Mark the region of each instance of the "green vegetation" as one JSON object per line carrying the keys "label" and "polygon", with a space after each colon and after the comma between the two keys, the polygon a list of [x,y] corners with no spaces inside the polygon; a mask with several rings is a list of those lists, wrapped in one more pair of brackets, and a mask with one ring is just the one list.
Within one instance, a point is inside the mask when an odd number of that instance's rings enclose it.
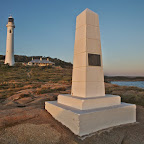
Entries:
{"label": "green vegetation", "polygon": [[121,86],[110,84],[107,83],[106,86],[106,93],[109,94],[117,95],[121,96],[123,102],[126,102],[135,104],[139,105],[144,106],[144,89],[139,88],[135,87],[127,86]]}
{"label": "green vegetation", "polygon": [[10,67],[6,65],[1,65],[0,68],[0,83],[5,82],[47,82],[51,81],[56,83],[60,81],[65,81],[69,82],[71,81],[71,77],[72,69],[68,68],[63,69],[51,68],[46,67],[30,66],[21,66],[15,67],[17,66],[11,67]]}
{"label": "green vegetation", "polygon": [[[3,99],[15,94],[17,92],[21,90],[30,89],[30,88],[32,89],[41,88],[41,85],[49,82],[50,83],[56,83],[67,84],[71,84],[71,80],[72,70],[71,68],[67,68],[61,69],[44,67],[32,66],[17,66],[11,67],[7,65],[0,65],[0,99]],[[59,90],[46,89],[48,90],[41,89],[43,90],[39,90],[37,93],[41,94],[43,93],[47,93],[57,91],[61,91]]]}
{"label": "green vegetation", "polygon": [[52,88],[48,87],[44,87],[42,88],[38,88],[33,92],[38,95],[41,94],[54,92],[65,91],[67,89],[64,87]]}
{"label": "green vegetation", "polygon": [[[17,93],[18,91],[32,89],[32,90],[29,94],[22,93],[21,97],[30,97],[36,95],[40,95],[48,93],[58,93],[61,91],[66,92],[67,88],[71,86],[72,70],[73,69],[69,67],[65,68],[50,68],[46,67],[30,66],[23,66],[19,64],[16,65],[18,66],[10,67],[11,66],[1,64],[0,67],[0,101],[13,95]],[[131,87],[114,85],[109,83],[106,83],[106,93],[109,94],[120,95],[122,99],[123,102],[133,103],[144,106],[144,89],[139,88],[135,87]],[[105,81],[111,80],[106,77]],[[64,86],[67,85],[67,87]]]}
{"label": "green vegetation", "polygon": [[[56,66],[61,66],[63,68],[72,68],[72,64],[70,62],[66,62],[56,58],[47,57],[43,57],[46,59],[49,58],[50,61],[54,62]],[[27,63],[32,60],[32,57],[35,59],[39,59],[43,56],[30,56],[31,57],[20,55],[15,55],[14,58],[15,56],[15,61],[18,62],[22,62]],[[4,61],[5,57],[4,55],[0,55],[0,61]]]}
{"label": "green vegetation", "polygon": [[21,94],[19,98],[31,97],[33,95],[29,94]]}
{"label": "green vegetation", "polygon": [[133,77],[135,76],[132,77],[128,76],[130,77],[126,76],[105,76],[105,82],[116,81],[144,81],[144,77]]}

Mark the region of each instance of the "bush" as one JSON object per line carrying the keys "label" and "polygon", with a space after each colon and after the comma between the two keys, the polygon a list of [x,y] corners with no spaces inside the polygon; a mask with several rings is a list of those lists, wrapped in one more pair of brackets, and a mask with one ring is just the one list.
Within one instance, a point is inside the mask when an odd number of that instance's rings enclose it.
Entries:
{"label": "bush", "polygon": [[55,89],[57,91],[65,91],[67,89],[64,87],[60,87]]}
{"label": "bush", "polygon": [[22,94],[21,93],[20,98],[31,97],[31,94]]}
{"label": "bush", "polygon": [[54,90],[52,90],[49,88],[38,88],[33,92],[38,95],[40,94],[49,93],[53,91]]}
{"label": "bush", "polygon": [[14,66],[19,67],[23,66],[21,62],[16,62]]}
{"label": "bush", "polygon": [[144,106],[144,89],[139,88],[135,87],[124,86],[120,86],[111,84],[107,84],[106,82],[106,94],[110,94],[117,95],[121,96],[123,102],[126,102],[135,104]]}

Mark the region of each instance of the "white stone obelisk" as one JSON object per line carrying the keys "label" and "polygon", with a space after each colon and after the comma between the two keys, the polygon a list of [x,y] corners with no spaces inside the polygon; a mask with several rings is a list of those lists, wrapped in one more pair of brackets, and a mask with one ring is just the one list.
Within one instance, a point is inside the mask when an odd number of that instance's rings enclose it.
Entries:
{"label": "white stone obelisk", "polygon": [[6,53],[5,60],[5,64],[10,64],[8,65],[13,66],[15,62],[14,57],[14,30],[15,26],[14,24],[14,20],[11,15],[8,19],[8,24],[6,25],[7,29],[7,33],[6,48]]}
{"label": "white stone obelisk", "polygon": [[75,43],[74,48],[74,53],[73,70],[72,85],[72,89],[71,94],[74,96],[84,97],[84,98],[100,96],[105,96],[104,78],[103,69],[102,59],[101,44],[100,37],[99,20],[98,15],[92,11],[88,9],[84,10],[78,17],[77,15],[76,24]]}
{"label": "white stone obelisk", "polygon": [[81,14],[77,16],[76,23],[75,43],[74,48],[73,76],[72,77],[72,86],[71,95],[67,94],[60,94],[57,101],[49,101],[45,102],[45,108],[53,117],[71,130],[75,134],[81,136],[89,134],[97,131],[106,128],[123,124],[132,123],[136,121],[136,106],[133,104],[121,103],[121,99],[120,96],[114,95],[105,95],[104,79],[102,59],[101,45],[100,36],[99,22],[98,15],[92,11],[86,8]]}

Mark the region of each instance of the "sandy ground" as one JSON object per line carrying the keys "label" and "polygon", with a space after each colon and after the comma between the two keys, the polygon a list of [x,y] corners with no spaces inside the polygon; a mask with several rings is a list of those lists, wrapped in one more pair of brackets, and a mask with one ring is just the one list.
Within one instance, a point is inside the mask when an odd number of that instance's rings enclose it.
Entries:
{"label": "sandy ground", "polygon": [[81,138],[73,134],[70,130],[54,119],[52,117],[44,108],[44,102],[47,100],[55,100],[58,93],[53,93],[49,94],[45,94],[41,96],[35,97],[28,97],[20,98],[19,95],[15,95],[1,102],[0,107],[0,144],[144,144],[144,108],[140,106],[137,106],[137,123],[124,125],[106,129]]}

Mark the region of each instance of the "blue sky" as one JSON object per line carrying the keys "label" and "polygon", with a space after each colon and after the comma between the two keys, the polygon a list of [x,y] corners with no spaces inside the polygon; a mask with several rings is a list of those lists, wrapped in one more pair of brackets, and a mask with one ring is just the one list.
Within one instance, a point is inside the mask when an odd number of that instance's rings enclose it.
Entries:
{"label": "blue sky", "polygon": [[6,40],[6,29],[7,19],[10,14],[14,17],[16,26],[15,31],[15,54],[33,56],[31,55],[36,55],[49,56],[55,58],[59,58],[66,61],[71,62],[73,61],[73,56],[75,33],[76,16],[80,13],[85,9],[88,8],[95,12],[99,15],[101,37],[103,58],[104,67],[104,71],[106,75],[133,75],[144,76],[144,0],[0,0],[0,54],[5,54]]}

